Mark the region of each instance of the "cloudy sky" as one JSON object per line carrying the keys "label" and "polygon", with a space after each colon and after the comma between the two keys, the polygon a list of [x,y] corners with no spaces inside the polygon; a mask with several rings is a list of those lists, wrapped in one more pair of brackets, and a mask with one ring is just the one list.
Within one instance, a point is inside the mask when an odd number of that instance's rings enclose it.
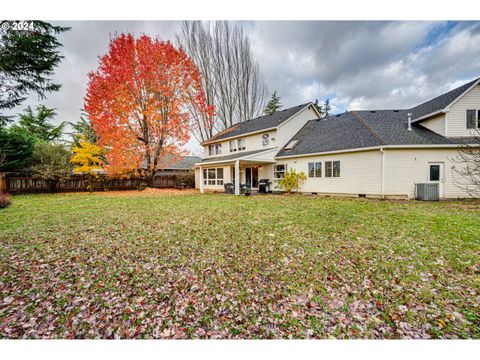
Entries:
{"label": "cloudy sky", "polygon": [[[373,109],[410,107],[480,76],[480,22],[377,22],[345,21],[341,22],[323,21],[282,21],[260,22],[241,22],[246,32],[250,35],[255,56],[259,63],[270,92],[277,90],[285,107],[329,97],[335,113],[351,109]],[[58,121],[76,121],[83,106],[88,73],[98,66],[98,57],[106,52],[110,37],[122,32],[142,33],[167,39],[174,40],[180,26],[179,22],[159,21],[153,22],[93,21],[81,22],[55,22],[72,27],[71,31],[60,35],[64,60],[56,71],[55,80],[63,85],[59,92],[51,94],[43,103],[58,110]],[[39,100],[33,97],[14,111],[17,112],[28,105],[37,105]],[[193,139],[188,146],[189,151],[197,152],[199,148]]]}

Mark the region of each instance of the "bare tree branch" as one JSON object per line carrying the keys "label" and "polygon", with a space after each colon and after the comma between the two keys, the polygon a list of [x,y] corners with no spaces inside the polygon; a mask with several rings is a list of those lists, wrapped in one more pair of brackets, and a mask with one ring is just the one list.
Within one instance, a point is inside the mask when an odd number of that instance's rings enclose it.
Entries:
{"label": "bare tree branch", "polygon": [[193,60],[202,74],[202,81],[208,106],[214,105],[215,115],[213,121],[200,112],[196,111],[193,105],[189,110],[192,120],[192,130],[198,141],[202,142],[213,136],[217,132],[236,124],[258,116],[263,110],[267,95],[266,86],[258,64],[253,57],[250,40],[241,27],[225,21],[204,22],[196,21],[184,21],[182,29],[176,40]]}
{"label": "bare tree branch", "polygon": [[480,197],[480,129],[476,129],[474,132],[473,137],[465,139],[458,152],[458,155],[451,161],[455,164],[452,171],[455,185],[471,196],[476,197]]}

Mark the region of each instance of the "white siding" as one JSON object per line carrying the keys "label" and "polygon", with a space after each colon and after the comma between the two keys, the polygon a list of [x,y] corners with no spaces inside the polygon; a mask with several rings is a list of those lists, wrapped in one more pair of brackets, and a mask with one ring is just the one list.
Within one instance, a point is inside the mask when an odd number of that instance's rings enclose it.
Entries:
{"label": "white siding", "polygon": [[[382,196],[382,170],[381,151],[377,150],[306,157],[290,159],[278,159],[277,164],[287,164],[288,169],[305,172],[308,177],[308,163],[322,161],[322,178],[308,178],[299,191],[304,192],[313,192],[321,194],[347,194],[352,195],[365,194],[369,196]],[[384,177],[385,197],[404,197],[413,198],[415,194],[415,183],[428,182],[429,163],[435,163],[439,162],[444,164],[444,198],[462,198],[470,196],[456,184],[462,180],[455,172],[454,167],[459,168],[460,164],[455,161],[459,152],[455,149],[390,149],[386,148],[384,158]],[[325,178],[325,161],[334,161],[339,159],[341,166],[341,176],[337,178]],[[273,180],[273,166],[269,177]],[[278,185],[275,180],[274,186]]]}
{"label": "white siding", "polygon": [[310,107],[304,109],[294,117],[287,121],[283,123],[279,126],[277,134],[276,145],[279,149],[286,145],[289,140],[310,120],[319,118],[314,110]]}
{"label": "white siding", "polygon": [[455,159],[458,155],[457,149],[387,149],[385,153],[385,175],[386,193],[389,195],[400,195],[407,196],[411,198],[415,197],[415,183],[428,182],[428,164],[431,162],[444,162],[444,194],[446,198],[468,197],[468,195],[456,186],[454,176],[458,180],[458,175],[455,175],[452,165],[458,168],[459,164],[455,163]]}
{"label": "white siding", "polygon": [[200,172],[199,168],[195,168],[194,172],[195,176],[195,189],[200,189]]}
{"label": "white siding", "polygon": [[447,136],[452,137],[472,136],[473,132],[472,130],[466,128],[466,109],[480,109],[480,84],[475,86],[471,91],[461,98],[454,104],[451,107],[447,115]]}
{"label": "white siding", "polygon": [[[287,164],[287,170],[294,169],[298,172],[303,171],[308,177],[308,162],[322,162],[322,178],[308,178],[304,183],[300,191],[303,192],[314,192],[324,194],[349,194],[354,195],[358,194],[375,195],[381,196],[381,152],[377,150],[349,153],[324,155],[291,159],[278,159],[278,164]],[[325,161],[336,161],[340,161],[340,178],[325,178]],[[273,179],[273,169],[271,176]]]}
{"label": "white siding", "polygon": [[421,122],[420,123],[420,124],[430,130],[443,136],[445,136],[445,114],[441,113],[443,114],[437,115]]}
{"label": "white siding", "polygon": [[[239,153],[257,150],[272,148],[277,146],[276,139],[276,130],[267,131],[247,136],[242,136],[235,139],[235,141],[240,138],[245,138],[246,149],[242,151],[230,152],[230,140],[222,141],[218,142],[222,145],[222,154],[209,156],[208,144],[204,146],[204,158],[213,158],[222,156],[226,156]],[[263,146],[262,141],[262,134],[269,134],[269,138],[270,140],[268,145]]]}

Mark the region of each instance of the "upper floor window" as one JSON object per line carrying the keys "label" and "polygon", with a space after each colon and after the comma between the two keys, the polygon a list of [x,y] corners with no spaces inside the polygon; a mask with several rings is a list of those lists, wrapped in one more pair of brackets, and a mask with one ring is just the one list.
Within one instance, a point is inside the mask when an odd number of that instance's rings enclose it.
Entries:
{"label": "upper floor window", "polygon": [[230,150],[230,152],[236,152],[237,150],[237,140],[233,140],[229,142]]}
{"label": "upper floor window", "polygon": [[239,151],[247,149],[246,148],[246,143],[245,139],[238,139],[238,149]]}
{"label": "upper floor window", "polygon": [[322,162],[310,162],[312,163],[308,163],[308,176],[311,178],[315,178],[315,177],[319,178],[322,177]]}
{"label": "upper floor window", "polygon": [[234,152],[244,150],[246,149],[246,144],[245,139],[234,139],[236,140],[232,140],[229,142],[230,152]]}
{"label": "upper floor window", "polygon": [[466,125],[467,129],[471,129],[480,128],[480,110],[475,110],[471,109],[466,111]]}
{"label": "upper floor window", "polygon": [[222,153],[221,148],[221,144],[210,144],[208,148],[209,150],[209,155],[218,155]]}
{"label": "upper floor window", "polygon": [[340,177],[340,161],[325,161],[325,177]]}

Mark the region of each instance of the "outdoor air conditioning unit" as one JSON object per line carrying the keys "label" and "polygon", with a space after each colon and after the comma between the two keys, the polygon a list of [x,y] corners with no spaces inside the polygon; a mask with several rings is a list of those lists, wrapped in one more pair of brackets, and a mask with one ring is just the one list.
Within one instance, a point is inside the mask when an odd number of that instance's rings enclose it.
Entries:
{"label": "outdoor air conditioning unit", "polygon": [[439,199],[439,184],[437,183],[417,183],[416,186],[416,199],[419,200],[438,201]]}

